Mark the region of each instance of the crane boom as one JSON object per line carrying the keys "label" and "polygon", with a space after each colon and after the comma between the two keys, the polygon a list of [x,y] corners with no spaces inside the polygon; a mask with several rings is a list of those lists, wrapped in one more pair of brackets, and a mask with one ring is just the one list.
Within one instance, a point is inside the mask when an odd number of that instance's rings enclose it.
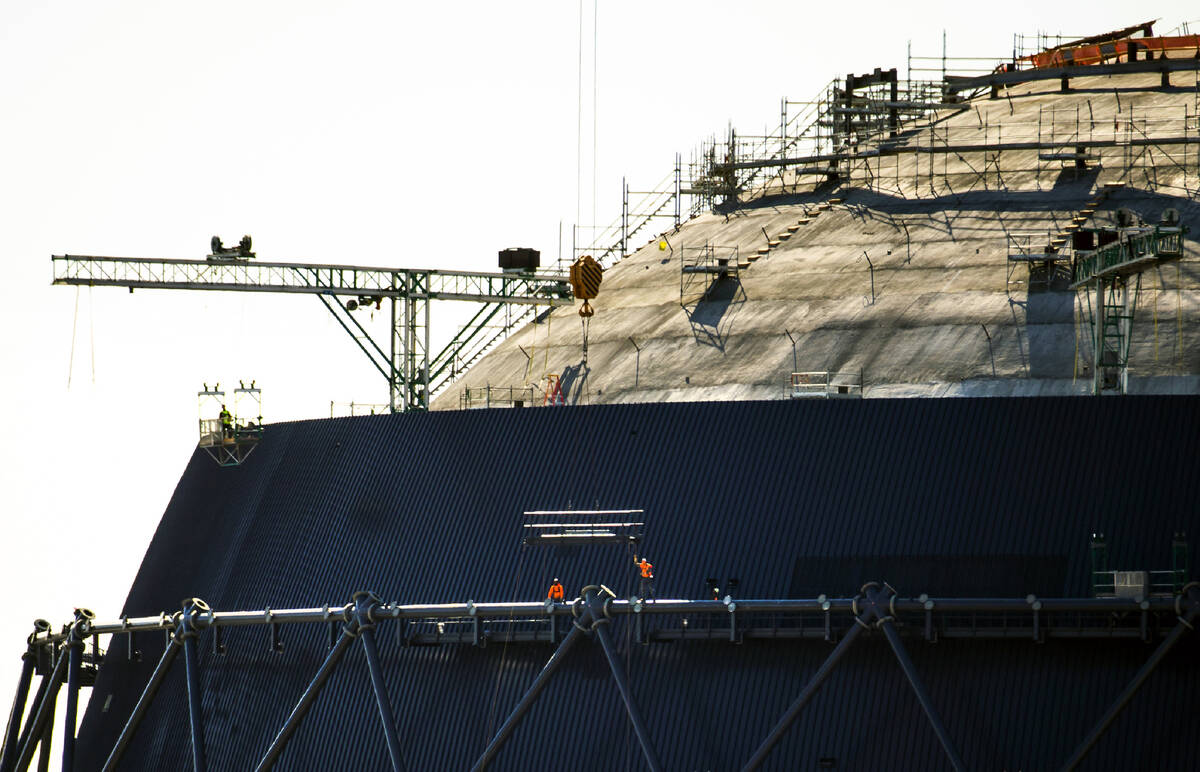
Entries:
{"label": "crane boom", "polygon": [[[110,286],[153,289],[264,292],[316,295],[389,383],[392,411],[428,410],[431,380],[435,389],[447,384],[453,375],[453,364],[469,351],[474,355],[498,338],[489,320],[504,316],[502,335],[529,315],[535,306],[569,305],[574,301],[567,276],[558,273],[457,271],[288,262],[258,262],[234,257],[202,260],[67,255],[51,256],[54,285]],[[435,356],[429,356],[430,300],[454,300],[484,303],[484,309]],[[380,304],[387,298],[391,307],[391,341],[387,347],[380,345],[351,312],[363,303]],[[498,310],[513,304],[525,309],[516,315],[498,314]],[[437,370],[431,374],[431,358]]]}

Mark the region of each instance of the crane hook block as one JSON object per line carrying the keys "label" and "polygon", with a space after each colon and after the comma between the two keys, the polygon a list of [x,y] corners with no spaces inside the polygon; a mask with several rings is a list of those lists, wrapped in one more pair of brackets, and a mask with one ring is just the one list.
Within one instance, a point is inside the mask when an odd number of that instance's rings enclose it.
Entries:
{"label": "crane hook block", "polygon": [[569,280],[572,286],[574,296],[585,301],[596,297],[602,281],[603,267],[589,255],[585,255],[574,262],[569,269]]}

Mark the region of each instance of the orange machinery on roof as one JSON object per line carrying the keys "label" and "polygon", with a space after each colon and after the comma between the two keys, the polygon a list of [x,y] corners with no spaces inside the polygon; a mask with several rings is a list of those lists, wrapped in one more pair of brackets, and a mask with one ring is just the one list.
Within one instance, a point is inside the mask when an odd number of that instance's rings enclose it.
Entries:
{"label": "orange machinery on roof", "polygon": [[[1152,21],[1123,29],[1066,43],[1019,59],[1035,68],[1048,68],[1087,65],[1184,55],[1200,57],[1200,35],[1167,36],[1159,37],[1152,36]],[[1130,37],[1140,31],[1145,37],[1136,38]]]}

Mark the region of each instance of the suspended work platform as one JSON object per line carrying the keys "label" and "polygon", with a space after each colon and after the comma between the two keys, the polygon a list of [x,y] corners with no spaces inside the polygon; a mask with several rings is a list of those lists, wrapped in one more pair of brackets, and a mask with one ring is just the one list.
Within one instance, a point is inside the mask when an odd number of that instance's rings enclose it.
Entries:
{"label": "suspended work platform", "polygon": [[861,370],[840,372],[827,371],[794,372],[790,375],[788,395],[792,399],[823,398],[827,399],[842,398],[862,398],[863,375]]}
{"label": "suspended work platform", "polygon": [[592,544],[636,544],[642,540],[644,533],[644,509],[626,510],[592,510],[534,511],[524,512],[523,544],[550,546]]}
{"label": "suspended work platform", "polygon": [[219,383],[210,388],[208,384],[197,394],[199,411],[199,446],[221,466],[237,466],[245,461],[262,440],[263,432],[263,422],[261,412],[261,391],[252,380],[249,387],[240,382],[239,388],[233,390],[233,410],[229,410],[225,392],[221,390]]}

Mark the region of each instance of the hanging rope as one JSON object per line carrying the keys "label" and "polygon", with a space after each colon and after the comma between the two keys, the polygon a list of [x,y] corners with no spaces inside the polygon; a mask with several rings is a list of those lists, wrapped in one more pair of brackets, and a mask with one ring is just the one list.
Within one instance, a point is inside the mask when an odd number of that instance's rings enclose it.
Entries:
{"label": "hanging rope", "polygon": [[[634,676],[632,665],[632,657],[633,645],[632,632],[634,624],[631,618],[627,616],[623,621],[626,652],[626,669],[627,679],[632,683]],[[632,543],[627,543],[626,548],[627,553],[626,558],[625,587],[624,598],[632,598],[632,573],[628,569],[631,562],[634,548]],[[633,745],[634,739],[631,726],[626,721],[626,768],[631,770],[632,766]]]}
{"label": "hanging rope", "polygon": [[1159,359],[1159,353],[1158,308],[1158,298],[1161,287],[1161,274],[1159,278],[1160,287],[1154,290],[1153,314],[1154,328],[1154,361],[1157,363]]}
{"label": "hanging rope", "polygon": [[546,375],[548,371],[548,357],[551,343],[550,341],[551,331],[550,326],[553,315],[553,310],[547,314],[546,321],[546,341],[544,347],[543,366],[539,383],[545,381]]}
{"label": "hanging rope", "polygon": [[91,381],[94,386],[95,383],[95,355],[94,332],[94,301],[92,293],[92,287],[89,285],[89,331],[91,351]]}
{"label": "hanging rope", "polygon": [[1073,326],[1074,338],[1074,349],[1073,372],[1072,384],[1076,382],[1078,376],[1079,356],[1079,328],[1082,311],[1078,293],[1076,291],[1074,307],[1074,322]]}
{"label": "hanging rope", "polygon": [[596,224],[597,153],[598,141],[597,133],[598,105],[598,72],[597,61],[598,39],[598,0],[593,0],[593,106],[593,126],[592,137],[593,141],[592,154],[592,225]]}
{"label": "hanging rope", "polygon": [[73,363],[75,350],[76,332],[80,291],[78,284],[76,289],[72,329],[69,364],[68,369],[68,379],[67,388],[70,389],[73,370]]}
{"label": "hanging rope", "polygon": [[1176,262],[1177,272],[1177,280],[1176,284],[1177,294],[1177,320],[1176,355],[1179,359],[1177,364],[1182,364],[1182,355],[1183,351],[1182,342],[1182,326],[1181,303],[1181,268],[1179,262]]}
{"label": "hanging rope", "polygon": [[577,227],[580,219],[581,207],[582,134],[582,66],[583,56],[582,52],[583,36],[583,0],[579,0],[579,11],[578,42],[577,53],[578,57],[577,68],[577,158],[576,181],[576,213],[575,222]]}

